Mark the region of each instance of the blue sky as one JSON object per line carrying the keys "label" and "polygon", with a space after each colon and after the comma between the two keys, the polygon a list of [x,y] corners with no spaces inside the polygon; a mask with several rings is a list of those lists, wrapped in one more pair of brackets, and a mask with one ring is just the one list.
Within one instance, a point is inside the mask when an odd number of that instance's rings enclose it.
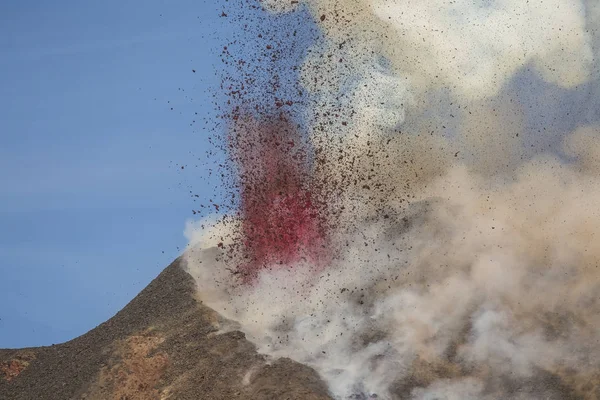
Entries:
{"label": "blue sky", "polygon": [[186,244],[182,232],[193,207],[189,189],[206,199],[215,197],[218,182],[207,179],[206,163],[207,135],[200,127],[214,115],[211,97],[217,82],[218,48],[230,28],[223,23],[218,2],[201,0],[84,2],[60,0],[54,1],[1,1],[0,7],[0,183],[0,305],[0,348],[45,345],[68,340],[87,331],[116,313],[176,256]]}

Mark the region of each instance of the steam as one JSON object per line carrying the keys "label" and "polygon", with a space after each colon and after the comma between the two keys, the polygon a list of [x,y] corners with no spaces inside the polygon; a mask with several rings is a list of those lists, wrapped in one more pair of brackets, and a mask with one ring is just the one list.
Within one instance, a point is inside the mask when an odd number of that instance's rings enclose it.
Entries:
{"label": "steam", "polygon": [[[211,220],[188,226],[187,268],[196,278],[202,300],[229,319],[236,320],[261,352],[277,357],[289,357],[314,367],[328,383],[333,396],[340,399],[532,399],[600,398],[600,246],[600,127],[575,120],[572,132],[545,133],[532,130],[520,83],[536,78],[552,92],[577,89],[597,80],[597,51],[598,7],[581,1],[383,1],[317,0],[304,2],[326,35],[305,58],[300,79],[314,99],[305,114],[316,157],[313,172],[320,186],[327,187],[332,218],[331,248],[335,255],[324,269],[315,269],[308,261],[260,270],[253,284],[242,284],[230,273],[244,255],[226,253],[240,236],[239,220]],[[271,0],[264,3],[274,12],[290,12],[298,5],[288,1]]]}

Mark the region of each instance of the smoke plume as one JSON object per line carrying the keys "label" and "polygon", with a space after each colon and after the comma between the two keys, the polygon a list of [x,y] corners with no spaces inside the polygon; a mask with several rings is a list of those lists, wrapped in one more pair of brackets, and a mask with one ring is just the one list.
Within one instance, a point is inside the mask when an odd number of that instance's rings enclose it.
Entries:
{"label": "smoke plume", "polygon": [[226,317],[236,321],[260,351],[273,357],[288,357],[314,367],[327,382],[335,399],[600,399],[600,246],[600,115],[597,110],[600,10],[593,2],[570,0],[523,1],[519,0],[444,1],[380,0],[264,0],[269,13],[310,13],[321,32],[298,64],[298,87],[307,93],[297,118],[280,102],[267,114],[234,107],[227,138],[239,201],[236,216],[189,224],[187,264],[203,301]]}

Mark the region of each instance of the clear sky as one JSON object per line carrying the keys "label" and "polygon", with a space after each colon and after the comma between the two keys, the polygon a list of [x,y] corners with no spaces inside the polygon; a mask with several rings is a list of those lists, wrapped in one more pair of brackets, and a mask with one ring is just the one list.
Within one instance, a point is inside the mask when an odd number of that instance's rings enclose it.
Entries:
{"label": "clear sky", "polygon": [[83,333],[115,314],[156,276],[186,245],[182,232],[193,207],[189,189],[207,199],[213,196],[218,182],[206,180],[205,154],[209,144],[201,127],[214,111],[211,102],[219,62],[215,51],[227,29],[220,17],[219,2],[199,0],[149,0],[145,1],[111,0],[100,2],[23,0],[0,2],[0,255],[0,348],[45,345],[66,341]]}

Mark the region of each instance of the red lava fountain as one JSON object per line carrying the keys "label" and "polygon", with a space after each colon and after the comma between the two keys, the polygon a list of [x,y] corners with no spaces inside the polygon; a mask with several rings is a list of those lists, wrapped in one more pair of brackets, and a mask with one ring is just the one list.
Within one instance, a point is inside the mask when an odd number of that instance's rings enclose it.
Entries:
{"label": "red lava fountain", "polygon": [[238,270],[245,282],[253,280],[260,269],[291,265],[305,260],[318,269],[322,266],[326,246],[324,202],[319,198],[311,173],[307,144],[296,127],[283,114],[266,120],[258,121],[252,117],[238,118],[232,131],[230,146],[234,160],[239,171],[240,207],[242,226],[244,261]]}

